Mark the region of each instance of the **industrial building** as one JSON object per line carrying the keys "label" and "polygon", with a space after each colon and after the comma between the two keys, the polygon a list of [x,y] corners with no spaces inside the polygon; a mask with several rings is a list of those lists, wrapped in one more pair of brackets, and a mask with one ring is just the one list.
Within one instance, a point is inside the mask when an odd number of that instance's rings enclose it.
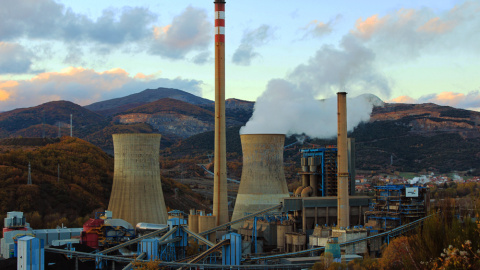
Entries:
{"label": "industrial building", "polygon": [[[326,146],[322,148],[313,148],[301,149],[300,151],[302,155],[301,160],[301,172],[298,173],[301,175],[301,188],[294,193],[301,193],[303,188],[310,186],[312,190],[311,196],[316,197],[337,196],[337,155],[338,149],[334,146]],[[355,193],[355,178],[356,174],[355,169],[355,138],[348,138],[348,190],[349,195],[353,196]]]}
{"label": "industrial building", "polygon": [[375,194],[369,209],[365,214],[365,223],[373,227],[379,227],[386,231],[414,221],[424,216],[429,212],[430,206],[430,197],[428,188],[420,186],[404,185],[387,185],[383,186],[375,186]]}
{"label": "industrial building", "polygon": [[[346,92],[337,92],[338,130],[337,146],[302,150],[300,174],[302,185],[290,195],[286,183],[283,160],[285,134],[249,134],[241,136],[243,156],[242,177],[232,219],[228,216],[226,165],[225,108],[225,0],[215,0],[215,160],[212,214],[208,216],[203,209],[191,210],[188,217],[180,211],[173,211],[167,214],[161,184],[158,153],[161,135],[157,134],[113,134],[115,159],[114,180],[108,210],[87,221],[82,228],[60,229],[56,231],[32,230],[20,212],[10,212],[5,220],[4,237],[1,241],[2,254],[4,258],[17,257],[19,265],[40,269],[49,262],[35,263],[27,260],[34,250],[39,260],[44,260],[44,252],[64,254],[63,259],[76,266],[87,261],[95,269],[131,268],[134,261],[145,262],[160,260],[159,264],[166,268],[184,269],[191,268],[237,268],[241,265],[263,269],[274,268],[308,268],[316,261],[309,258],[291,260],[282,265],[279,259],[304,254],[317,257],[323,252],[332,253],[335,260],[346,260],[376,249],[384,236],[380,231],[400,227],[399,233],[418,225],[428,210],[428,190],[420,187],[395,186],[377,187],[377,195],[373,198],[354,195],[355,155],[355,142],[347,137],[347,125]],[[90,252],[79,251],[77,243],[89,248]],[[192,245],[192,256],[187,256],[187,248]],[[264,252],[270,252],[269,256],[261,257]],[[367,241],[367,237],[375,234],[374,238]],[[62,241],[54,244],[53,239]]]}

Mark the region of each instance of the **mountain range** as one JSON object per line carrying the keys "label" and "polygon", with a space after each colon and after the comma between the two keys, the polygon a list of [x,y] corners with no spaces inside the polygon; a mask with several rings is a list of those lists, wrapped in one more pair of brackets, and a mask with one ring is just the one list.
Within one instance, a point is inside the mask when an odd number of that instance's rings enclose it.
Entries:
{"label": "mountain range", "polygon": [[[73,136],[83,139],[101,148],[109,154],[113,149],[111,133],[162,133],[161,148],[176,153],[195,150],[200,155],[213,150],[214,102],[177,89],[166,88],[150,89],[124,97],[99,102],[83,107],[67,101],[55,101],[32,107],[0,113],[0,138],[23,137],[55,137],[59,135],[70,135],[70,114],[73,114]],[[370,95],[371,102],[375,105],[369,122],[361,124],[349,135],[357,140],[357,168],[369,170],[389,168],[395,170],[413,171],[428,170],[451,171],[480,171],[480,165],[480,116],[478,112],[433,104],[396,104],[383,103],[377,97]],[[253,112],[254,102],[229,98],[226,102],[227,127],[234,133],[249,120]],[[241,149],[238,136],[231,135],[228,139],[227,151],[239,153]],[[309,139],[310,143],[321,144],[336,144],[331,140]],[[286,141],[294,142],[293,138]],[[289,155],[286,151],[286,160]]]}

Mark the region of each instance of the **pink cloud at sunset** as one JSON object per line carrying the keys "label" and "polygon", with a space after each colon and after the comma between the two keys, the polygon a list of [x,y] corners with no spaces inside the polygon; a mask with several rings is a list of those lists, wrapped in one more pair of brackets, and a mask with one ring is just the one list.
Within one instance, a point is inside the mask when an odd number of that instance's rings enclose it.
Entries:
{"label": "pink cloud at sunset", "polygon": [[389,101],[391,103],[417,103],[416,100],[408,96],[407,96],[403,95],[405,96],[400,96]]}
{"label": "pink cloud at sunset", "polygon": [[179,78],[171,80],[169,79],[158,78],[158,73],[147,75],[140,73],[132,77],[128,72],[120,68],[116,68],[104,71],[98,71],[81,67],[69,67],[57,72],[47,72],[39,74],[29,79],[14,81],[0,81],[0,111],[5,111],[21,107],[27,107],[54,100],[68,100],[83,106],[102,100],[123,96],[150,88],[153,89],[160,87],[169,87],[176,88],[190,92],[197,95],[201,95],[200,81],[188,80]]}
{"label": "pink cloud at sunset", "polygon": [[387,102],[394,103],[413,103],[417,104],[422,103],[432,103],[459,108],[475,110],[480,111],[480,91],[472,91],[465,94],[464,93],[446,92],[441,93],[422,96],[417,99],[407,96],[400,96]]}
{"label": "pink cloud at sunset", "polygon": [[453,29],[456,25],[456,23],[452,21],[448,22],[446,21],[442,21],[439,17],[435,17],[426,22],[426,23],[418,28],[418,31],[425,32],[435,33],[440,34],[447,32]]}
{"label": "pink cloud at sunset", "polygon": [[412,9],[404,8],[382,15],[376,14],[364,19],[360,17],[356,22],[354,28],[349,32],[353,35],[361,39],[371,49],[375,51],[377,55],[377,59],[386,59],[389,61],[394,61],[400,58],[403,60],[412,60],[430,54],[435,54],[442,51],[450,52],[453,48],[464,53],[467,51],[477,52],[478,46],[473,46],[477,39],[476,29],[475,25],[479,25],[480,21],[478,14],[480,8],[480,4],[471,2],[460,3],[449,10],[442,12],[436,12],[428,8],[418,9]]}
{"label": "pink cloud at sunset", "polygon": [[387,21],[387,17],[379,18],[378,14],[376,14],[370,17],[369,17],[364,20],[362,20],[362,18],[357,19],[356,23],[355,24],[355,30],[350,31],[361,38],[368,39]]}
{"label": "pink cloud at sunset", "polygon": [[194,8],[190,6],[185,9],[181,14],[173,18],[173,20],[171,24],[164,26],[154,26],[153,31],[154,41],[150,49],[150,53],[161,55],[173,59],[181,59],[185,57],[185,55],[191,51],[201,51],[207,48],[211,39],[211,29],[212,25],[210,21],[208,21],[205,10]]}

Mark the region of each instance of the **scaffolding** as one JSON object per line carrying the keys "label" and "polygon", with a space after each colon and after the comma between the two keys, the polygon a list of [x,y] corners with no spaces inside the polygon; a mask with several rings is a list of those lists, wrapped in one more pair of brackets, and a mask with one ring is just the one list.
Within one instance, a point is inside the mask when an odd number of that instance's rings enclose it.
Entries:
{"label": "scaffolding", "polygon": [[[320,148],[304,149],[300,150],[302,154],[301,164],[303,169],[304,170],[298,174],[317,177],[317,181],[316,194],[321,197],[330,196],[337,196],[337,148],[332,146],[330,147]],[[349,195],[351,195],[351,188],[354,176],[349,172]]]}
{"label": "scaffolding", "polygon": [[412,222],[422,217],[426,216],[429,197],[429,192],[428,188],[419,186],[399,185],[386,185],[384,186],[376,186],[374,199],[370,205],[370,209],[365,214],[365,224],[371,223],[371,221],[376,221],[376,227],[380,227],[386,230],[392,229],[407,223]]}

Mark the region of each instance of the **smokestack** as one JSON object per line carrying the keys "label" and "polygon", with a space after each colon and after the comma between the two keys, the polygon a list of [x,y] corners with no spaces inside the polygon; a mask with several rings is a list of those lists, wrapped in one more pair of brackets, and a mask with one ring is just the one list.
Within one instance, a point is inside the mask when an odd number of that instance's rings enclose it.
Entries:
{"label": "smokestack", "polygon": [[285,135],[281,134],[246,134],[240,135],[241,139],[243,156],[243,164],[241,180],[239,189],[232,218],[234,220],[244,217],[246,213],[253,213],[278,204],[282,201],[282,198],[289,197],[289,194],[284,172],[283,155]]}
{"label": "smokestack", "polygon": [[167,213],[161,183],[159,164],[159,151],[161,134],[113,134],[114,154],[114,178],[111,195],[108,208],[112,213],[113,217],[125,220],[134,226],[140,222],[160,224],[166,224],[167,220]]}
{"label": "smokestack", "polygon": [[337,193],[338,206],[337,223],[339,227],[343,227],[345,228],[349,226],[349,206],[348,183],[348,160],[347,137],[347,123],[346,92],[337,92],[337,107],[338,133],[337,142],[338,178],[338,195]]}
{"label": "smokestack", "polygon": [[213,215],[216,216],[216,226],[229,222],[228,211],[227,188],[226,155],[225,111],[225,1],[221,0],[215,0],[215,88],[215,135],[214,158],[214,185],[213,208]]}

